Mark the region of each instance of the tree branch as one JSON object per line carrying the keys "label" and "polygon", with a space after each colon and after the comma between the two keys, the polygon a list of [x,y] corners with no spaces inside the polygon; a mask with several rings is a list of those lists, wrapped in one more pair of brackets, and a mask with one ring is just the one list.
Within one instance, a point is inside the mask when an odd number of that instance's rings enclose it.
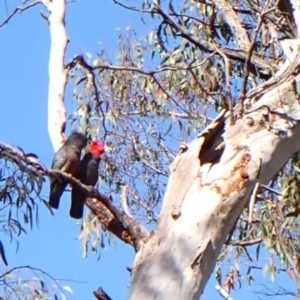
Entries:
{"label": "tree branch", "polygon": [[80,181],[68,174],[57,170],[47,170],[40,162],[35,154],[30,153],[26,153],[20,148],[14,147],[0,142],[0,153],[3,154],[9,155],[19,167],[30,172],[34,172],[38,175],[49,176],[59,176],[71,184],[81,189],[87,197],[86,205],[90,208],[91,211],[104,226],[108,230],[124,242],[133,246],[137,252],[140,248],[141,244],[146,242],[148,240],[149,234],[145,228],[136,220],[128,216],[122,212],[114,205],[109,197],[99,192],[91,186],[87,186],[81,183]]}
{"label": "tree branch", "polygon": [[83,184],[77,179],[68,174],[61,171],[55,170],[48,170],[45,175],[50,175],[59,176],[65,180],[69,183],[81,189],[85,194],[88,198],[86,202],[87,206],[91,209],[92,212],[97,218],[106,228],[123,241],[132,245],[137,252],[140,248],[142,243],[146,242],[149,236],[148,232],[142,225],[142,224],[135,219],[128,216],[119,210],[112,202],[110,198],[103,194],[99,192],[91,186],[87,186]]}
{"label": "tree branch", "polygon": [[[150,76],[167,71],[169,71],[190,70],[194,68],[198,68],[204,64],[208,59],[206,58],[201,62],[193,65],[183,66],[172,66],[168,65],[156,68],[157,69],[147,71],[140,68],[135,67],[131,66],[115,65],[103,65],[99,64],[92,66],[87,63],[82,55],[78,55],[64,67],[69,70],[75,67],[76,64],[78,64],[85,68],[88,72],[90,72],[99,69],[103,69],[121,71],[130,71],[139,73],[145,75],[150,75]],[[213,54],[217,53],[214,49]]]}
{"label": "tree branch", "polygon": [[237,246],[244,246],[242,247],[250,246],[261,243],[262,241],[262,239],[260,238],[255,238],[257,239],[248,240],[244,240],[232,242],[231,242],[226,245]]}
{"label": "tree branch", "polygon": [[[89,74],[92,77],[93,87],[97,90],[95,79],[94,70],[101,69],[136,72],[145,75],[151,76],[151,77],[162,91],[166,94],[168,98],[172,100],[175,104],[177,106],[187,113],[184,109],[166,90],[159,82],[155,76],[155,74],[167,71],[192,70],[192,68],[196,68],[204,64],[207,58],[200,63],[194,65],[184,66],[166,66],[160,67],[156,69],[148,71],[136,67],[130,66],[124,66],[104,65],[100,65],[92,66],[87,63],[82,55],[78,55],[64,67],[69,70],[75,67],[77,64],[84,68]],[[105,131],[105,136],[107,131],[105,125],[105,115],[100,105],[100,108],[103,116],[103,120],[102,124]],[[97,97],[96,100],[100,103],[100,101]]]}
{"label": "tree branch", "polygon": [[[200,49],[207,52],[211,53],[215,51],[215,45],[202,39],[200,43],[187,29],[180,25],[172,19],[170,15],[165,12],[159,5],[155,3],[154,6],[157,11],[165,21],[177,31],[180,36],[181,36],[195,45]],[[270,68],[277,70],[278,68],[277,64],[271,61],[267,62],[262,58],[261,58],[256,54],[251,56],[250,60],[251,66],[251,70],[253,73],[257,73],[256,68],[262,69],[263,70],[259,73],[261,77],[269,73]],[[222,48],[222,52],[230,58],[240,62],[244,63],[247,57],[247,52],[242,49],[238,49]]]}
{"label": "tree branch", "polygon": [[0,28],[7,24],[14,15],[18,12],[22,13],[24,11],[36,5],[41,3],[43,1],[39,0],[36,0],[33,2],[23,6],[19,6],[14,9],[11,13],[12,14],[8,15],[6,19],[1,23],[0,24]]}

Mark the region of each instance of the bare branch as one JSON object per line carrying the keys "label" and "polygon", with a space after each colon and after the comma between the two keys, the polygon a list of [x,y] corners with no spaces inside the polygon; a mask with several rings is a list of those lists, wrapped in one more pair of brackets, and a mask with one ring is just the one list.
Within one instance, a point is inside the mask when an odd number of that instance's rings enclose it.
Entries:
{"label": "bare branch", "polygon": [[1,23],[0,24],[0,28],[7,24],[10,20],[17,12],[21,13],[26,10],[32,7],[37,5],[38,4],[42,3],[42,1],[40,0],[36,0],[33,2],[23,6],[19,6],[14,9],[11,13],[12,14],[8,15],[6,19]]}

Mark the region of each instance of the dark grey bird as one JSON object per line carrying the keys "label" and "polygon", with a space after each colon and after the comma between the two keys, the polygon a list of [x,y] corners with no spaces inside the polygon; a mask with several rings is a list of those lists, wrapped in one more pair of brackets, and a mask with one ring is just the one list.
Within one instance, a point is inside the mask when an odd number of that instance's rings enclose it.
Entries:
{"label": "dark grey bird", "polygon": [[[56,152],[53,160],[51,168],[54,170],[59,170],[68,173],[73,176],[77,177],[80,167],[80,162],[81,152],[83,148],[87,146],[87,138],[84,134],[77,132],[73,132],[67,139],[60,149]],[[68,183],[64,180],[58,176],[50,176],[50,186],[49,205],[53,208],[58,209],[59,205],[60,199]]]}

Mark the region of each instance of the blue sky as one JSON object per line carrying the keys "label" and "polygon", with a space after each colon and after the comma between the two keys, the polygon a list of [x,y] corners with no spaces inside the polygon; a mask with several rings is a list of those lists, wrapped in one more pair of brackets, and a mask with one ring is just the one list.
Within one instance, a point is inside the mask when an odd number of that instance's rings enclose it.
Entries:
{"label": "blue sky", "polygon": [[[25,151],[36,153],[44,164],[49,167],[53,156],[53,152],[48,135],[47,128],[48,63],[50,41],[48,26],[45,20],[40,17],[39,10],[47,10],[41,5],[17,15],[8,24],[0,29],[0,68],[1,72],[0,91],[1,116],[0,121],[0,141],[22,147]],[[97,261],[97,255],[90,253],[88,258],[82,258],[81,242],[76,239],[79,232],[79,225],[68,216],[69,206],[68,194],[62,198],[60,209],[53,216],[40,204],[40,219],[39,228],[35,228],[19,238],[20,246],[16,254],[16,243],[10,243],[8,239],[4,239],[9,268],[21,265],[29,265],[43,269],[56,278],[69,280],[60,282],[64,285],[70,285],[75,293],[68,299],[94,299],[91,292],[102,286],[114,300],[126,299],[127,289],[130,283],[130,276],[125,266],[131,266],[134,256],[131,247],[118,242],[101,250],[101,257]],[[118,28],[125,29],[128,25],[145,32],[149,29],[149,25],[142,25],[139,15],[128,12],[114,5],[110,1],[80,0],[67,5],[67,30],[70,41],[66,57],[67,62],[79,53],[92,52],[99,50],[99,44],[113,53],[117,45]],[[17,5],[22,3],[15,0],[0,2],[0,21],[6,17],[6,11],[10,12]],[[214,288],[215,282],[211,280],[202,299],[221,299]],[[250,300],[258,298],[253,294],[253,288],[248,288],[245,283],[245,289],[232,295],[237,298],[242,297]],[[66,99],[68,113],[72,113],[71,98],[71,91],[67,88]],[[290,281],[281,279],[281,285],[292,288]],[[45,185],[42,196],[47,197],[49,186]],[[262,278],[258,270],[257,280]]]}

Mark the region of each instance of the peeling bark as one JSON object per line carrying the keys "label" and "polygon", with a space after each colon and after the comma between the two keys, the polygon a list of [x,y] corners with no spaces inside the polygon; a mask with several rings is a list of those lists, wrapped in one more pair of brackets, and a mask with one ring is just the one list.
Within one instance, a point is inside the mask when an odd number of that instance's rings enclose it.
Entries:
{"label": "peeling bark", "polygon": [[137,254],[134,264],[132,284],[129,295],[129,300],[146,299],[199,299],[215,265],[216,260],[229,232],[249,199],[256,183],[265,184],[280,170],[287,161],[300,147],[300,106],[295,88],[295,84],[300,84],[300,56],[298,52],[299,41],[294,41],[290,54],[290,58],[273,78],[250,91],[246,100],[244,115],[231,126],[229,122],[229,113],[222,112],[207,129],[188,145],[185,151],[181,150],[171,166],[170,177],[157,228],[150,239]]}

